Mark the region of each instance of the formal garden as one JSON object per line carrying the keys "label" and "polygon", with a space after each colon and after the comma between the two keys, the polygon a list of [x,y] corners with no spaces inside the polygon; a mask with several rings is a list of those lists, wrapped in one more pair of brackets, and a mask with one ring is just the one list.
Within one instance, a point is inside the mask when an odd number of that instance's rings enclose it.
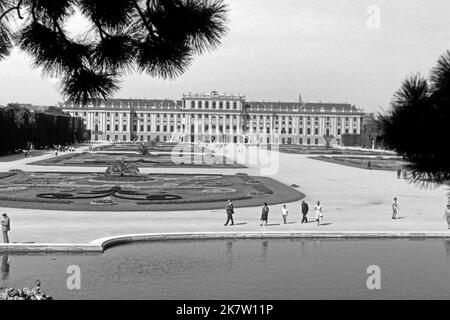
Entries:
{"label": "formal garden", "polygon": [[384,157],[380,156],[374,157],[360,157],[354,156],[350,157],[342,156],[318,156],[314,157],[309,158],[343,165],[366,169],[381,170],[395,171],[404,169],[407,163],[399,157]]}
{"label": "formal garden", "polygon": [[175,151],[176,144],[165,143],[163,144],[125,143],[96,147],[91,150],[81,153],[66,154],[30,163],[32,165],[55,166],[105,167],[113,164],[118,160],[134,164],[140,167],[152,167],[159,168],[174,167],[197,168],[247,168],[236,161],[226,157],[223,153],[216,153],[205,148],[192,147],[188,145],[180,147]]}
{"label": "formal garden", "polygon": [[313,154],[336,155],[379,155],[388,153],[384,150],[360,149],[350,149],[346,148],[346,149],[337,148],[331,147],[333,146],[328,147],[320,145],[291,145],[286,144],[286,145],[279,145],[279,151],[284,153],[299,154]]}
{"label": "formal garden", "polygon": [[3,206],[11,207],[46,209],[95,211],[154,211],[177,210],[216,209],[223,208],[229,199],[234,200],[237,207],[256,206],[266,202],[272,204],[296,201],[304,197],[303,193],[267,177],[254,177],[243,174],[230,175],[160,174],[140,174],[138,168],[132,164],[118,162],[107,169],[105,173],[79,173],[25,172],[17,171],[0,173],[0,198]]}
{"label": "formal garden", "polygon": [[149,152],[147,153],[154,152],[171,152],[179,143],[167,142],[158,142],[153,141],[149,142],[120,142],[108,145],[104,145],[95,149],[99,151],[116,152],[135,152],[142,153]]}

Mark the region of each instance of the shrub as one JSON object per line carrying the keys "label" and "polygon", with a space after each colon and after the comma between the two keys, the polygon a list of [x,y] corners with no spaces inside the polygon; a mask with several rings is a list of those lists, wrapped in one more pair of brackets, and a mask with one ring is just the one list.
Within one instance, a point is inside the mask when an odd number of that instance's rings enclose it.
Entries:
{"label": "shrub", "polygon": [[22,202],[41,203],[46,203],[65,204],[71,204],[72,202],[73,201],[65,200],[47,199],[33,198],[13,197],[0,195],[0,200],[3,201],[9,201]]}
{"label": "shrub", "polygon": [[8,178],[9,177],[13,176],[17,173],[13,172],[9,171],[11,172],[1,172],[0,175],[0,179]]}

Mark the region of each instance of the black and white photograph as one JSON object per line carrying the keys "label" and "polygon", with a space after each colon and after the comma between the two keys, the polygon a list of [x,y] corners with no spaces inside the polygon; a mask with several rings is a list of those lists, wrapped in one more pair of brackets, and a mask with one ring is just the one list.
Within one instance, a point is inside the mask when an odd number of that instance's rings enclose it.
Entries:
{"label": "black and white photograph", "polygon": [[448,300],[450,291],[450,57],[450,1],[443,0],[127,0],[0,0],[0,175],[1,263],[0,300],[60,300],[171,301],[163,315],[185,319],[232,319],[242,315],[269,319],[282,309],[275,301],[311,301]]}

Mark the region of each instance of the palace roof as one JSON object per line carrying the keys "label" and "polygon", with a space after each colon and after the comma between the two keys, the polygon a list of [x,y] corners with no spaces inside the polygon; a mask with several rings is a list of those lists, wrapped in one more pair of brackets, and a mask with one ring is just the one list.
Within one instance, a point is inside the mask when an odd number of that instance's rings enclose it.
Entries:
{"label": "palace roof", "polygon": [[250,106],[250,111],[283,112],[312,112],[310,113],[323,112],[329,113],[332,112],[342,112],[347,113],[358,112],[362,112],[361,110],[350,104],[338,103],[320,103],[322,102],[315,103],[305,102],[307,103],[299,102],[247,102],[246,104]]}
{"label": "palace roof", "polygon": [[[308,102],[268,102],[248,101],[243,104],[249,107],[248,112],[275,112],[298,113],[365,113],[353,105],[346,103],[326,103],[318,102],[314,103]],[[88,108],[115,110],[125,109],[144,110],[182,110],[183,100],[157,99],[110,99],[106,100],[99,99],[95,100],[90,100],[84,105],[70,101],[63,102],[62,108],[79,109],[90,109]],[[212,112],[218,111],[220,109],[208,109]],[[183,109],[190,112],[193,109]]]}
{"label": "palace roof", "polygon": [[130,108],[139,109],[150,109],[154,108],[161,109],[174,109],[182,106],[181,101],[176,100],[162,99],[109,99],[105,100],[101,99],[97,99],[95,100],[90,100],[84,105],[78,104],[71,101],[64,102],[64,107],[83,108],[96,107],[112,109]]}

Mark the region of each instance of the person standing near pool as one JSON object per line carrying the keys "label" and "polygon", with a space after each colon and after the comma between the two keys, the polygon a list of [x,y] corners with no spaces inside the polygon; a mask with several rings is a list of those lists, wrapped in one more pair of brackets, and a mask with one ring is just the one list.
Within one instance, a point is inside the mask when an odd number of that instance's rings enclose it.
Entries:
{"label": "person standing near pool", "polygon": [[392,204],[392,219],[396,219],[399,208],[397,200],[397,198],[395,197]]}
{"label": "person standing near pool", "polygon": [[287,211],[286,205],[283,205],[282,211],[282,215],[284,223],[285,224],[287,223],[288,209]]}
{"label": "person standing near pool", "polygon": [[308,223],[307,214],[309,210],[309,207],[307,203],[303,200],[302,203],[301,208],[302,206],[302,219],[301,221],[302,225],[304,223]]}
{"label": "person standing near pool", "polygon": [[230,221],[232,226],[233,225],[234,225],[233,215],[234,213],[234,206],[231,200],[229,200],[227,205],[226,208],[227,219],[225,224],[223,225],[226,226],[227,226]]}
{"label": "person standing near pool", "polygon": [[9,243],[9,238],[8,233],[10,230],[10,219],[5,212],[4,214],[3,212],[2,217],[1,224],[4,243]]}
{"label": "person standing near pool", "polygon": [[268,203],[264,203],[264,205],[262,209],[261,218],[261,224],[259,225],[263,226],[264,221],[266,226],[267,226],[268,218],[269,208],[267,204]]}
{"label": "person standing near pool", "polygon": [[448,205],[447,204],[447,209],[445,210],[444,217],[446,220],[448,225],[448,229],[450,229],[450,201]]}
{"label": "person standing near pool", "polygon": [[317,201],[317,203],[315,207],[314,206],[315,220],[317,221],[317,225],[319,226],[323,218],[323,212],[321,204],[320,206],[320,201]]}

